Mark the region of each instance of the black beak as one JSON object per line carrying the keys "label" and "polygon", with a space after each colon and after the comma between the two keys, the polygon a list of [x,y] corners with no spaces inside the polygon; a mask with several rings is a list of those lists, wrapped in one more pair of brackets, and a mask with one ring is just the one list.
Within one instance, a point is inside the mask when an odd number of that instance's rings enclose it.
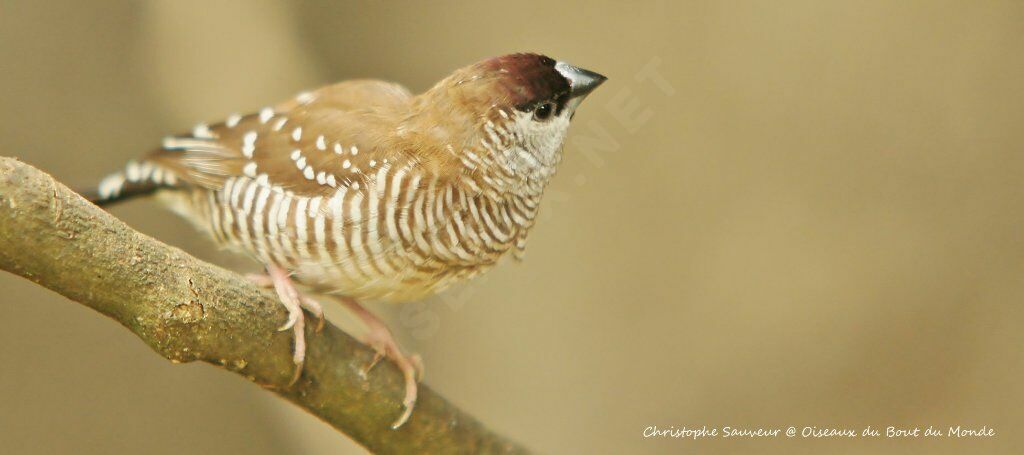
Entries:
{"label": "black beak", "polygon": [[605,81],[607,77],[592,71],[580,68],[564,62],[557,62],[555,66],[556,71],[557,71],[570,81],[570,99],[576,100],[576,104]]}

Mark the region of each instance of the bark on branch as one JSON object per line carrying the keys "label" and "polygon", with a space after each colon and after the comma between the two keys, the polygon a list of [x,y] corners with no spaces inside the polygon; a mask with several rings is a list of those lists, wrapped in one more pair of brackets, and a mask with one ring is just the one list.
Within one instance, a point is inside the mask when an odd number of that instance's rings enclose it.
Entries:
{"label": "bark on branch", "polygon": [[134,230],[38,170],[11,158],[0,157],[0,269],[20,275],[120,322],[162,356],[174,362],[204,361],[238,374],[283,397],[321,419],[376,453],[524,453],[526,449],[486,429],[483,425],[421,384],[418,404],[410,421],[397,431],[389,427],[402,409],[403,384],[400,372],[388,362],[381,362],[364,381],[357,371],[371,359],[374,353],[330,323],[319,334],[308,328],[307,361],[300,381],[290,388],[286,386],[294,369],[291,360],[291,332],[276,332],[287,316],[273,294],[260,290],[238,275],[204,262]]}

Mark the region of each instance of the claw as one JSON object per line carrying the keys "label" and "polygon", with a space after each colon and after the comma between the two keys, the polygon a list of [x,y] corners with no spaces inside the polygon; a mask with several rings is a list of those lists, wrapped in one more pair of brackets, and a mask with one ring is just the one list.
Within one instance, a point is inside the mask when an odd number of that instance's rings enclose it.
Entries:
{"label": "claw", "polygon": [[391,429],[396,430],[406,423],[411,416],[415,406],[416,398],[415,390],[414,390],[411,398],[408,397],[403,401],[404,411],[400,417],[392,424]]}
{"label": "claw", "polygon": [[405,378],[405,383],[406,393],[403,402],[404,411],[391,427],[393,429],[397,429],[403,425],[411,416],[417,400],[418,387],[416,381],[414,368],[408,363],[404,366],[399,364]]}
{"label": "claw", "polygon": [[302,316],[301,311],[302,310],[296,311],[289,310],[289,316],[287,321],[284,325],[280,326],[277,330],[279,332],[288,330],[294,327]]}
{"label": "claw", "polygon": [[289,388],[295,385],[298,381],[304,368],[304,362],[297,362],[296,367],[291,378],[288,383]]}

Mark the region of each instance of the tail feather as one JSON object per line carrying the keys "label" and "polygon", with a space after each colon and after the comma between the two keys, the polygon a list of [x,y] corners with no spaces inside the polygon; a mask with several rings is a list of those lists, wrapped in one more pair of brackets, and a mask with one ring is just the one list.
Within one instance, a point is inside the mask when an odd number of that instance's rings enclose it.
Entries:
{"label": "tail feather", "polygon": [[149,161],[138,162],[130,161],[123,171],[112,174],[104,178],[95,189],[90,189],[78,192],[91,202],[102,207],[136,197],[151,194],[161,189],[178,187],[178,179],[176,175],[168,170]]}

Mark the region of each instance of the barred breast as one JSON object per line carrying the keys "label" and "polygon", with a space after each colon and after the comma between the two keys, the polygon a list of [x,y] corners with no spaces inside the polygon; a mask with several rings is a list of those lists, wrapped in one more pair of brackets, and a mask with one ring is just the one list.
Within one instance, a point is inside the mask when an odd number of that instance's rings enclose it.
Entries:
{"label": "barred breast", "polygon": [[293,272],[296,279],[320,292],[391,301],[406,301],[439,291],[460,280],[477,275],[495,264],[507,251],[524,248],[526,235],[536,215],[540,197],[511,197],[501,201],[473,191],[461,181],[448,180],[417,169],[413,162],[405,165],[383,165],[365,185],[341,186],[328,196],[302,196],[247,176],[231,177],[217,190],[187,188],[185,204],[173,204],[221,243],[266,263],[275,264]]}

